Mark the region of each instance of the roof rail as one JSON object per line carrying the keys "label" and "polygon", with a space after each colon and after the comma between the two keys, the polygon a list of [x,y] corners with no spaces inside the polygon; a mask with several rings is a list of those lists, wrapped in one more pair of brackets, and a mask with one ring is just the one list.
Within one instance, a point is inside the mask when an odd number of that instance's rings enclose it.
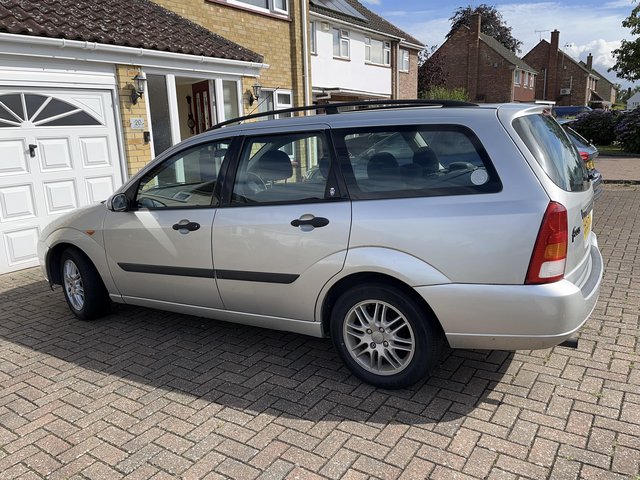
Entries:
{"label": "roof rail", "polygon": [[297,107],[256,113],[238,117],[218,123],[209,128],[208,130],[214,130],[229,125],[243,122],[247,120],[281,114],[314,111],[319,114],[322,110],[326,114],[339,114],[341,108],[354,107],[364,107],[354,111],[381,109],[405,108],[421,106],[430,107],[466,107],[477,106],[477,104],[460,101],[448,100],[370,100],[366,101],[344,102]]}

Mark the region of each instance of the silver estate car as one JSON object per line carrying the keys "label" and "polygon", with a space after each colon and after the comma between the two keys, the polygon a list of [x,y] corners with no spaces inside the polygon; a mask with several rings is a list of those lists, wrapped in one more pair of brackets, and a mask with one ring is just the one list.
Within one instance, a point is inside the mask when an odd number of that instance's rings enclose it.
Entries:
{"label": "silver estate car", "polygon": [[338,113],[333,107],[324,114],[220,126],[172,147],[127,182],[105,203],[83,208],[57,219],[42,232],[38,251],[48,282],[62,285],[71,312],[87,321],[105,315],[112,301],[332,339],[338,353],[356,376],[379,387],[400,388],[422,379],[435,364],[441,347],[509,350],[546,348],[570,341],[591,314],[597,300],[604,266],[592,228],[593,189],[580,154],[547,108],[523,104],[477,105],[444,102],[433,105],[403,105]]}

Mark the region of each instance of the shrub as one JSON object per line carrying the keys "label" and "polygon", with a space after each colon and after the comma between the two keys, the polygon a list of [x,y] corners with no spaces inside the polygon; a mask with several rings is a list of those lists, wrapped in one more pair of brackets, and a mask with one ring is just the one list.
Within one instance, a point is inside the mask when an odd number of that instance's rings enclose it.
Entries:
{"label": "shrub", "polygon": [[616,120],[610,111],[598,110],[590,111],[579,114],[571,126],[579,133],[588,140],[597,145],[611,145],[616,139],[615,129]]}
{"label": "shrub", "polygon": [[640,107],[619,116],[615,130],[618,142],[620,143],[625,151],[633,153],[640,153]]}
{"label": "shrub", "polygon": [[422,94],[422,99],[444,100],[448,100],[469,101],[468,95],[464,88],[448,89],[444,87],[434,86],[427,91]]}

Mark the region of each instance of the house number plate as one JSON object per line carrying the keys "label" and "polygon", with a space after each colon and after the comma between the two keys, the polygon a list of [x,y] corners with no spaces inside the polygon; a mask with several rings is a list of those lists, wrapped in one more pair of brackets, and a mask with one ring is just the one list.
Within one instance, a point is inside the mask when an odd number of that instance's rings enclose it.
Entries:
{"label": "house number plate", "polygon": [[145,127],[145,122],[144,118],[131,118],[130,121],[130,125],[132,129],[139,130],[143,130]]}

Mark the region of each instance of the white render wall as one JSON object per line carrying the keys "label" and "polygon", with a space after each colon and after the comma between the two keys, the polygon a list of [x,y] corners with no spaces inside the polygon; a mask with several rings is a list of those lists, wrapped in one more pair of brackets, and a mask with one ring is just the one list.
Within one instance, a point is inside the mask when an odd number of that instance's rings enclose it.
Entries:
{"label": "white render wall", "polygon": [[[322,26],[323,22],[315,19],[317,36],[317,55],[311,55],[311,75],[313,88],[340,88],[391,96],[392,90],[392,71],[390,66],[379,66],[365,63],[365,34],[345,27],[329,24],[329,31],[323,31]],[[350,60],[334,59],[333,54],[333,27],[350,30]],[[383,37],[371,36],[382,41]]]}
{"label": "white render wall", "polygon": [[631,110],[635,108],[640,107],[640,92],[636,92],[632,97],[631,96],[627,102],[627,110]]}

